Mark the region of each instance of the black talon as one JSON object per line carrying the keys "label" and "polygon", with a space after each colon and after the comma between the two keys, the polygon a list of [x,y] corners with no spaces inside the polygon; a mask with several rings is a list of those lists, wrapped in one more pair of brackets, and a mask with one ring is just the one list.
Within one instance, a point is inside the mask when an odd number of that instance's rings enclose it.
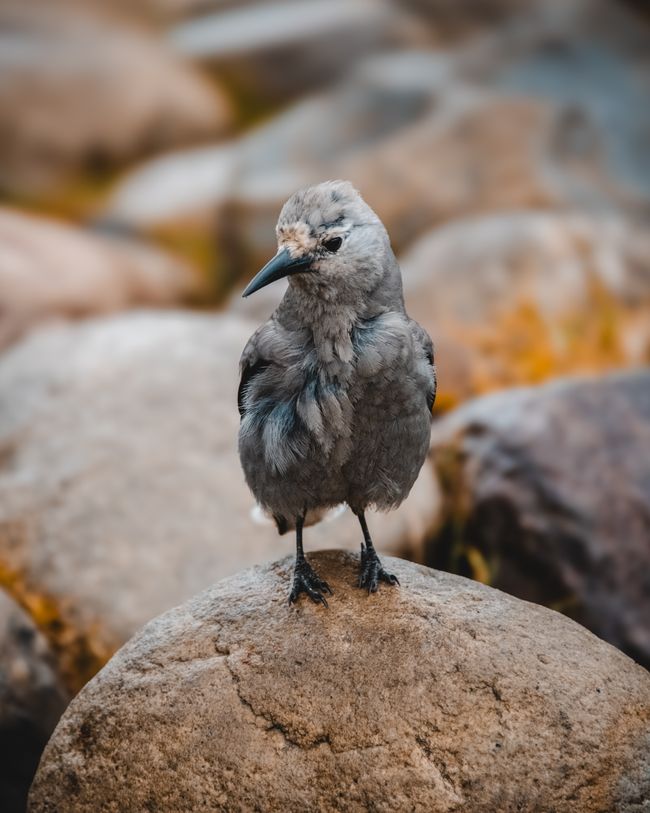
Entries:
{"label": "black talon", "polygon": [[319,577],[306,560],[302,545],[302,531],[304,520],[304,515],[296,519],[296,559],[292,587],[289,597],[289,605],[296,602],[301,593],[306,593],[313,602],[320,603],[327,608],[328,604],[323,593],[334,594],[327,582]]}
{"label": "black talon", "polygon": [[359,588],[363,588],[368,590],[368,594],[377,592],[379,580],[391,585],[399,585],[399,579],[394,575],[389,573],[384,569],[380,560],[374,548],[363,513],[359,513],[358,516],[364,536],[364,541],[361,545],[361,557],[358,584]]}

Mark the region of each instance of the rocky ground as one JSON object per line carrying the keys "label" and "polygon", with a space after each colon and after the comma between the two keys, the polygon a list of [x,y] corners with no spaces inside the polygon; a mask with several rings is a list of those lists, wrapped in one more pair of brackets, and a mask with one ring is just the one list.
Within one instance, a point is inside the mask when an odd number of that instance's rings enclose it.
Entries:
{"label": "rocky ground", "polygon": [[[20,811],[39,753],[69,698],[146,622],[244,567],[285,557],[293,543],[256,515],[235,454],[237,361],[247,336],[281,299],[282,283],[242,301],[243,285],[275,251],[274,225],[281,204],[298,186],[332,177],[350,178],[384,220],[402,267],[407,308],[434,337],[440,381],[430,456],[409,499],[397,512],[368,518],[382,551],[467,576],[574,618],[644,666],[650,666],[650,168],[647,146],[650,135],[650,19],[640,3],[611,0],[476,0],[461,4],[412,0],[151,0],[141,3],[70,0],[5,0],[0,7],[0,587],[5,624],[0,649],[0,736],[9,772],[0,773],[0,809]],[[182,780],[199,788],[195,803],[218,807],[235,781],[247,788],[235,755],[249,742],[265,775],[290,753],[294,762],[272,797],[286,809],[318,808],[315,798],[295,796],[292,770],[328,799],[327,772],[350,778],[338,807],[360,810],[379,770],[387,779],[377,809],[432,809],[426,794],[435,787],[441,810],[642,810],[639,747],[622,731],[631,709],[623,694],[649,690],[630,661],[562,618],[461,581],[403,566],[416,592],[376,596],[387,632],[373,643],[398,672],[367,704],[397,732],[389,743],[370,717],[356,739],[350,719],[320,719],[305,731],[240,683],[246,670],[289,669],[290,635],[275,661],[243,621],[224,635],[224,651],[199,654],[216,620],[201,615],[213,594],[228,628],[231,586],[204,595],[199,624],[182,609],[151,626],[78,698],[49,750],[33,803],[42,811],[64,764],[69,796],[82,811],[93,782],[115,762],[138,786],[133,809],[175,809],[177,788],[132,775],[127,751],[118,759],[115,738],[137,730],[158,749],[164,730],[180,750],[165,752],[170,765],[208,741],[206,760]],[[327,557],[349,624],[346,632],[308,606],[293,614],[283,608],[285,563],[260,572],[263,600],[244,590],[253,612],[271,612],[270,624],[300,620],[325,638],[331,663],[377,681],[358,660],[340,662],[356,631],[377,619],[343,583],[351,559]],[[141,721],[150,714],[161,724],[160,697],[183,686],[201,713],[221,701],[237,718],[242,741],[210,742],[220,720],[203,718],[192,743],[177,734],[196,722],[182,702],[158,734]],[[359,549],[356,518],[344,514],[307,531],[307,548]],[[81,717],[105,701],[115,714],[115,734],[72,736]],[[486,778],[488,759],[514,766],[502,798]],[[412,646],[402,667],[386,649],[400,629]],[[404,688],[416,653],[425,653],[416,700]],[[464,678],[454,689],[433,655],[438,648]],[[402,625],[414,618],[427,628],[415,642]],[[196,651],[179,644],[176,629],[197,634]],[[423,731],[416,731],[409,703],[421,703]],[[469,662],[475,656],[490,676],[483,685]],[[598,708],[591,689],[616,686]],[[524,748],[527,729],[543,732],[533,750]],[[539,653],[522,631],[526,624],[539,631]],[[477,708],[467,731],[460,725],[467,703]],[[250,809],[263,783],[236,809]],[[610,757],[594,743],[608,737]],[[370,773],[358,774],[361,750]],[[458,721],[447,738],[448,714]]]}
{"label": "rocky ground", "polygon": [[390,558],[386,565],[398,575],[403,589],[386,588],[370,597],[354,585],[358,559],[340,551],[316,553],[314,565],[334,588],[329,610],[311,604],[289,609],[285,599],[292,563],[290,558],[229,578],[146,626],[73,701],[46,750],[31,793],[31,813],[62,809],[74,813],[114,811],[117,798],[123,811],[268,810],[418,810],[475,813],[514,809],[544,813],[640,811],[649,791],[650,675],[621,653],[564,616],[468,580]]}

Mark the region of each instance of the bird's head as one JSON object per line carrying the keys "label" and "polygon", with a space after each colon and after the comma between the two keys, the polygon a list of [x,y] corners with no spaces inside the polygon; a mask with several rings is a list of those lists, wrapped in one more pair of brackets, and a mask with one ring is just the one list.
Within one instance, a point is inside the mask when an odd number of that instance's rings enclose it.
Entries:
{"label": "bird's head", "polygon": [[393,257],[387,233],[378,217],[349,182],[339,180],[326,182],[297,191],[283,206],[276,229],[278,244],[278,252],[253,279],[242,294],[246,297],[279,278],[289,277],[290,284],[311,295],[334,300],[369,293],[380,283],[386,272],[387,256]]}

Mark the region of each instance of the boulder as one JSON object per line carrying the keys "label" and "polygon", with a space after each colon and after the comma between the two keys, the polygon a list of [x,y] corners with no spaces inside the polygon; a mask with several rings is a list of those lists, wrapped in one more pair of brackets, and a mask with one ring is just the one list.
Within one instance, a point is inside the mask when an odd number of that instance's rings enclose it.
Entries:
{"label": "boulder", "polygon": [[4,592],[0,591],[0,752],[2,759],[0,766],[0,797],[3,813],[24,813],[28,791],[44,747],[67,704],[69,698],[53,668],[53,657],[46,641],[29,618]]}
{"label": "boulder", "polygon": [[198,275],[186,264],[141,241],[102,236],[41,217],[37,217],[7,208],[0,208],[0,348],[15,340],[33,326],[62,317],[79,317],[118,310],[139,305],[169,305],[179,303],[198,291]]}
{"label": "boulder", "polygon": [[439,347],[440,406],[449,406],[474,394],[514,384],[536,383],[555,375],[607,369],[650,362],[650,238],[644,226],[613,216],[531,211],[467,218],[446,225],[422,237],[401,258],[408,312],[430,332]]}
{"label": "boulder", "polygon": [[[15,346],[0,359],[0,574],[23,604],[42,600],[48,617],[35,616],[54,646],[69,684],[78,689],[141,624],[214,582],[249,565],[293,551],[293,536],[279,537],[273,524],[256,524],[251,515],[255,503],[244,481],[236,450],[239,419],[236,404],[239,355],[255,326],[234,316],[212,316],[173,312],[150,312],[108,317],[41,331]],[[389,515],[372,514],[368,522],[381,549],[416,554],[438,514],[433,474],[426,466],[405,505]],[[355,516],[350,514],[305,531],[306,546],[360,546],[361,536]]]}
{"label": "boulder", "polygon": [[[620,212],[646,218],[650,204],[650,174],[643,147],[650,132],[650,114],[642,96],[649,77],[644,55],[650,42],[634,13],[619,7],[608,14],[597,1],[530,5],[530,11],[455,51],[400,51],[368,59],[333,89],[298,102],[259,128],[226,145],[171,154],[131,171],[117,186],[107,204],[105,217],[140,228],[201,216],[205,223],[216,224],[216,243],[232,275],[251,275],[274,248],[273,228],[281,204],[299,186],[338,176],[352,180],[383,219],[398,251],[435,225],[470,215],[526,209],[585,209],[591,212]],[[598,24],[590,19],[591,5]]]}
{"label": "boulder", "polygon": [[[451,222],[426,234],[400,256],[407,310],[434,338],[439,381],[436,411],[444,411],[471,396],[492,389],[537,382],[556,375],[638,365],[650,361],[650,239],[646,228],[616,216],[530,211],[470,217]],[[283,280],[243,300],[239,288],[227,304],[228,310],[258,322],[268,318],[283,296],[287,283]]]}
{"label": "boulder", "polygon": [[650,789],[650,674],[566,617],[464,579],[391,558],[386,563],[402,583],[371,596],[355,587],[357,556],[328,550],[311,559],[334,589],[329,610],[303,601],[293,609],[285,601],[292,570],[289,558],[228,578],[144,627],[73,701],[46,749],[30,795],[30,812],[102,813],[153,810],[163,813],[203,810],[326,811],[527,811],[539,813],[595,813],[640,811]]}
{"label": "boulder", "polygon": [[165,49],[156,38],[140,28],[132,28],[78,3],[23,2],[10,0],[0,9],[0,29],[4,44],[0,49],[0,105],[2,156],[0,164],[0,191],[38,193],[82,169],[98,171],[154,151],[176,147],[225,133],[232,117],[225,95]]}
{"label": "boulder", "polygon": [[472,401],[434,424],[431,455],[444,497],[440,528],[431,538],[426,561],[439,567],[472,575],[517,596],[561,610],[650,668],[650,547],[648,543],[648,519],[650,505],[650,369],[610,375],[602,379],[566,379],[537,388],[516,389]]}
{"label": "boulder", "polygon": [[183,56],[211,66],[233,87],[251,103],[268,105],[269,100],[280,101],[308,88],[326,84],[345,75],[346,71],[370,52],[386,45],[396,45],[407,37],[403,19],[389,3],[381,0],[283,0],[280,2],[249,2],[215,10],[193,17],[173,27],[169,35],[171,45]]}
{"label": "boulder", "polygon": [[400,54],[378,60],[337,89],[303,100],[239,140],[225,145],[181,152],[150,161],[127,175],[114,189],[102,217],[111,223],[144,229],[196,219],[215,224],[215,239],[230,274],[251,275],[275,250],[274,228],[281,205],[297,188],[329,178],[348,178],[359,188],[386,225],[398,251],[432,225],[471,212],[556,205],[564,200],[541,166],[537,153],[546,151],[559,117],[550,104],[473,90],[453,82],[453,90],[444,90],[450,76],[446,59],[422,54]]}

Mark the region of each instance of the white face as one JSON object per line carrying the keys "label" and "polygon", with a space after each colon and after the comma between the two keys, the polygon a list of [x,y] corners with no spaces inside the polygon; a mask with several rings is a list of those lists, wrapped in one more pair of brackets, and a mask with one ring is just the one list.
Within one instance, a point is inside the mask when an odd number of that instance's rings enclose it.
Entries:
{"label": "white face", "polygon": [[303,221],[299,221],[292,224],[279,225],[276,230],[279,250],[285,247],[293,258],[307,256],[311,256],[316,260],[340,252],[350,233],[351,227],[349,223],[344,222],[331,226],[314,227]]}

